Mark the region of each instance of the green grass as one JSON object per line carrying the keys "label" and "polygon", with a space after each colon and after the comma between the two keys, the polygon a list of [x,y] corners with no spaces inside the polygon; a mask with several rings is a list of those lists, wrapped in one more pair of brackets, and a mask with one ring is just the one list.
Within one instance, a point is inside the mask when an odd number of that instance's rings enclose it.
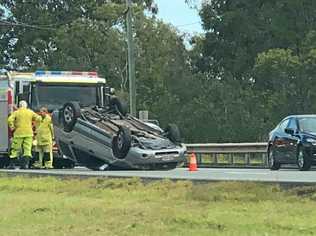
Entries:
{"label": "green grass", "polygon": [[182,235],[264,235],[316,235],[316,187],[308,187],[285,190],[280,189],[278,185],[269,185],[254,183],[226,182],[203,184],[194,184],[185,181],[173,182],[167,180],[154,182],[145,184],[137,179],[98,179],[94,178],[82,180],[61,180],[53,178],[43,178],[11,177],[1,176],[0,181],[0,236],[19,235],[23,236],[34,235],[91,235]]}

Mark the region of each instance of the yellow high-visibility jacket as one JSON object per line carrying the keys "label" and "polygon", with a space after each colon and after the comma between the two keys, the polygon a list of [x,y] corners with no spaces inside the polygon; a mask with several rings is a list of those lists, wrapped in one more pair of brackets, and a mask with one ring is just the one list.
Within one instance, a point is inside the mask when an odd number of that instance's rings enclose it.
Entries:
{"label": "yellow high-visibility jacket", "polygon": [[26,108],[19,108],[18,110],[13,112],[9,117],[8,120],[8,124],[10,128],[14,130],[14,137],[33,137],[32,121],[40,121],[41,117],[31,110]]}
{"label": "yellow high-visibility jacket", "polygon": [[48,115],[46,115],[41,121],[37,123],[36,132],[36,137],[37,145],[51,145],[54,138],[54,135],[52,121],[50,116]]}

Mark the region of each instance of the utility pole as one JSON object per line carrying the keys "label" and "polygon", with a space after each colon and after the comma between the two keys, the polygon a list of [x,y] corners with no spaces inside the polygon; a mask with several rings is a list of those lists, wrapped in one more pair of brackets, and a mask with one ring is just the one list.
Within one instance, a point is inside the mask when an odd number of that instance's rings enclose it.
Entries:
{"label": "utility pole", "polygon": [[128,66],[129,86],[129,93],[130,113],[134,116],[136,116],[136,92],[135,71],[135,62],[134,45],[133,41],[132,22],[132,0],[126,0],[127,10],[126,18],[127,26],[127,34],[128,54]]}

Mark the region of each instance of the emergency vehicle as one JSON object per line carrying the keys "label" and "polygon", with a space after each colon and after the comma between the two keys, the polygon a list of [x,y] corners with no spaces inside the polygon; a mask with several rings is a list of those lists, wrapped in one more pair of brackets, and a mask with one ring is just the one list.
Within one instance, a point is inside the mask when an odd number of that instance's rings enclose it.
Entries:
{"label": "emergency vehicle", "polygon": [[[11,134],[8,129],[7,120],[8,116],[14,109],[21,100],[27,101],[30,108],[36,112],[38,112],[41,107],[46,107],[51,112],[56,109],[60,109],[64,104],[70,101],[76,101],[82,106],[90,106],[94,105],[101,106],[105,103],[107,98],[106,94],[110,92],[110,88],[105,86],[106,82],[105,78],[100,78],[96,72],[61,71],[37,71],[34,73],[10,72],[2,70],[0,73],[0,168],[6,165],[8,158]],[[66,167],[61,160],[55,162],[58,163],[58,167]]]}

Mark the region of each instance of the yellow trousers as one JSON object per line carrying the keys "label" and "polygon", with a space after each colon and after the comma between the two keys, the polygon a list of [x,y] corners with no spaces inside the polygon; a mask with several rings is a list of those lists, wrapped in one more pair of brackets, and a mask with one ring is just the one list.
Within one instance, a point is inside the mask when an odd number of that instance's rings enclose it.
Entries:
{"label": "yellow trousers", "polygon": [[38,154],[39,159],[38,161],[34,163],[34,166],[42,168],[43,167],[49,168],[53,168],[53,158],[52,145],[50,144],[46,145],[37,145],[35,149],[35,150]]}
{"label": "yellow trousers", "polygon": [[13,137],[11,148],[10,158],[16,158],[20,156],[21,154],[23,157],[27,157],[31,158],[32,156],[32,136],[28,137]]}

